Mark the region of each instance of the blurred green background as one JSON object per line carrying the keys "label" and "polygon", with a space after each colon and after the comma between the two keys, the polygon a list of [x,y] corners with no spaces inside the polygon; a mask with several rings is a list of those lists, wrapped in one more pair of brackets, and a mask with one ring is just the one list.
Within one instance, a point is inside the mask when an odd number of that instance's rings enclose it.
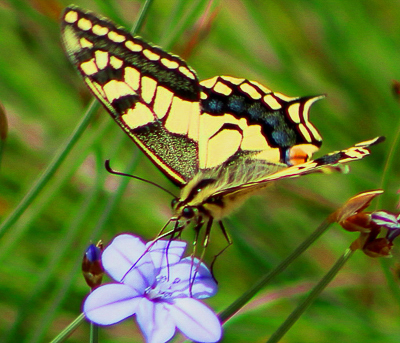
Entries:
{"label": "blurred green background", "polygon": [[[351,164],[350,174],[313,175],[277,183],[259,196],[255,196],[224,223],[235,242],[217,261],[214,271],[220,287],[218,294],[207,303],[220,312],[281,261],[329,215],[350,197],[362,191],[383,187],[385,192],[380,198],[379,208],[395,211],[398,201],[400,163],[396,141],[399,131],[400,107],[392,91],[392,80],[400,80],[400,2],[371,0],[335,1],[303,0],[226,0],[216,1],[154,0],[140,34],[146,39],[184,57],[202,79],[218,75],[229,75],[257,80],[271,89],[292,96],[327,94],[327,98],[314,105],[310,117],[323,136],[322,153],[327,153],[379,135],[386,135],[386,142],[375,147],[370,158]],[[89,291],[80,273],[81,258],[87,245],[100,239],[106,243],[120,232],[135,232],[147,239],[154,238],[170,216],[170,197],[150,185],[108,174],[104,168],[104,159],[110,159],[113,168],[152,180],[178,194],[177,190],[142,154],[101,108],[96,114],[81,137],[60,167],[21,217],[12,225],[0,230],[0,342],[47,342],[79,315],[82,300]],[[7,218],[65,144],[87,109],[92,97],[65,56],[60,43],[59,15],[69,1],[43,0],[10,0],[0,2],[0,98],[7,115],[9,131],[0,166],[0,215],[2,220]],[[387,285],[396,273],[400,252],[395,246],[392,259],[379,260],[357,253],[318,299],[287,334],[281,342],[400,342],[399,300]],[[316,283],[357,236],[335,225],[312,248],[225,325],[223,342],[265,342],[311,287]],[[75,0],[75,4],[102,14],[130,28],[144,1],[85,1]],[[101,342],[139,342],[143,339],[131,319],[100,331]],[[227,244],[216,228],[206,258],[207,262]],[[89,325],[84,323],[67,342],[84,342],[88,340]],[[187,229],[184,238],[193,240],[193,231]]]}

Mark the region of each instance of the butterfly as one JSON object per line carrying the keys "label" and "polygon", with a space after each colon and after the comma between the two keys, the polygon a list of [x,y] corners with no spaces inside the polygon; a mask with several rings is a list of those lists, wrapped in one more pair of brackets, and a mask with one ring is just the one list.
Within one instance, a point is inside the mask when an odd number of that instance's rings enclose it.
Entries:
{"label": "butterfly", "polygon": [[323,139],[309,119],[310,105],[323,97],[289,97],[278,92],[274,92],[257,82],[228,76],[219,76],[199,82],[195,72],[181,58],[147,42],[104,18],[75,6],[65,8],[62,18],[62,39],[67,54],[82,76],[87,86],[118,124],[150,159],[181,191],[180,196],[173,200],[172,207],[174,212],[175,232],[180,231],[192,222],[197,232],[205,225],[207,238],[214,220],[218,222],[225,233],[221,220],[239,206],[250,196],[264,188],[273,181],[301,176],[352,161],[359,160],[370,154],[369,147],[382,141],[383,136],[359,143],[347,149],[331,153],[311,161],[312,154],[320,148]]}

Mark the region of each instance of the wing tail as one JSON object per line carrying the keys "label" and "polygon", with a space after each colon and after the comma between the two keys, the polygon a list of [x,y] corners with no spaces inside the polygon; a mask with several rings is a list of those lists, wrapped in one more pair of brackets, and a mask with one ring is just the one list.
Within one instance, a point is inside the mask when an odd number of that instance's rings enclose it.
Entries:
{"label": "wing tail", "polygon": [[346,149],[330,153],[314,160],[303,163],[282,169],[259,180],[242,185],[238,187],[223,190],[221,193],[227,194],[254,189],[265,187],[267,183],[286,178],[293,178],[316,172],[320,172],[323,168],[334,167],[353,161],[361,160],[362,159],[370,154],[369,146],[370,147],[384,141],[385,137],[381,136],[370,140],[358,143],[351,147]]}

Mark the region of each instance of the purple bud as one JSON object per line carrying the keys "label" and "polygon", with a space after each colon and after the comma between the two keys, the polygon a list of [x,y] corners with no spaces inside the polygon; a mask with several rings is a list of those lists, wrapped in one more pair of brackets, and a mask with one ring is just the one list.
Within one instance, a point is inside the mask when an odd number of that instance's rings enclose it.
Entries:
{"label": "purple bud", "polygon": [[82,265],[82,272],[87,284],[93,289],[99,286],[101,283],[104,272],[101,261],[101,257],[103,248],[101,241],[95,246],[94,244],[90,244],[85,253],[83,258]]}

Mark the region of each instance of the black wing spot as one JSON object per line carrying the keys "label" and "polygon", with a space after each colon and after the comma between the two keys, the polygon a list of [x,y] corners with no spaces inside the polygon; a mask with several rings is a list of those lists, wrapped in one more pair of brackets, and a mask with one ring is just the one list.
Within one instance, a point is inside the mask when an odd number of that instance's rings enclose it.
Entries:
{"label": "black wing spot", "polygon": [[274,141],[274,143],[281,147],[289,147],[295,145],[296,141],[296,139],[295,135],[293,131],[285,130],[276,130],[271,133],[271,136]]}
{"label": "black wing spot", "polygon": [[344,156],[344,153],[342,152],[338,152],[338,153],[327,155],[321,157],[315,160],[318,164],[319,165],[324,165],[335,164],[339,162]]}
{"label": "black wing spot", "polygon": [[135,104],[139,99],[139,95],[127,95],[116,99],[114,99],[111,104],[118,113],[123,113],[127,110],[131,108],[134,108]]}
{"label": "black wing spot", "polygon": [[246,105],[245,98],[242,96],[238,96],[234,95],[228,98],[228,107],[234,114],[238,114],[243,113],[246,109],[247,106]]}
{"label": "black wing spot", "polygon": [[218,100],[219,99],[212,99],[206,104],[208,105],[207,110],[207,112],[212,113],[221,113],[223,110],[224,104],[223,102]]}
{"label": "black wing spot", "polygon": [[93,55],[91,49],[85,48],[83,48],[74,54],[74,57],[80,62],[78,63],[83,63],[88,61],[92,59],[93,57]]}
{"label": "black wing spot", "polygon": [[124,79],[124,68],[115,69],[110,66],[108,66],[102,70],[99,70],[96,74],[92,75],[92,80],[102,85],[103,85],[112,80],[121,81],[125,80]]}

